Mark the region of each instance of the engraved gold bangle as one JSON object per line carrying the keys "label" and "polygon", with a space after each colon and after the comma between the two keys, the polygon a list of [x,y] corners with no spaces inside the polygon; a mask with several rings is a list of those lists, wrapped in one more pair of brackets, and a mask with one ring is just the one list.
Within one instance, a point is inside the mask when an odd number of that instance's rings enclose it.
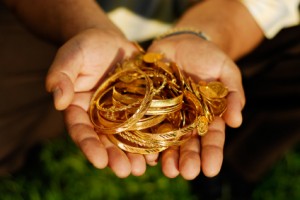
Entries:
{"label": "engraved gold bangle", "polygon": [[[99,131],[104,133],[105,134],[113,134],[127,130],[128,128],[137,122],[138,122],[147,111],[147,109],[150,105],[152,100],[151,93],[150,91],[153,90],[153,85],[151,80],[141,71],[137,69],[128,69],[130,70],[125,70],[115,74],[110,77],[102,84],[100,86],[94,94],[91,100],[91,104],[93,105],[97,103],[96,100],[100,94],[105,91],[107,87],[108,87],[117,79],[123,75],[128,73],[131,71],[137,72],[143,75],[145,75],[145,79],[147,83],[145,89],[146,89],[145,94],[145,96],[141,103],[139,108],[136,113],[124,123],[117,125],[119,126],[111,127],[105,127],[100,124],[94,122],[96,121],[92,121],[94,124],[96,129],[99,129]],[[94,116],[93,112],[94,106],[91,106],[90,112],[90,116]]]}
{"label": "engraved gold bangle", "polygon": [[140,154],[149,154],[158,153],[168,148],[169,147],[155,147],[149,148],[134,146],[126,144],[117,139],[114,135],[108,135],[108,138],[116,145],[120,148],[128,152]]}
{"label": "engraved gold bangle", "polygon": [[186,78],[184,73],[180,70],[176,63],[164,61],[163,55],[158,53],[148,53],[146,54],[140,54],[117,65],[115,71],[100,85],[93,95],[90,103],[89,114],[90,118],[95,130],[99,134],[106,134],[111,141],[120,148],[125,151],[141,154],[158,153],[170,147],[179,146],[189,140],[195,128],[200,136],[206,134],[209,124],[214,120],[215,116],[220,116],[227,110],[226,99],[229,90],[221,83],[217,81],[195,83],[190,77]]}

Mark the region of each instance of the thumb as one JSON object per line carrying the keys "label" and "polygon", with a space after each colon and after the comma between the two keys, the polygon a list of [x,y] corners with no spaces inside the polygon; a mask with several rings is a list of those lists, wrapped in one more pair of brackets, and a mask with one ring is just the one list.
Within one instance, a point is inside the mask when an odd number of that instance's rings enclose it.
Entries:
{"label": "thumb", "polygon": [[55,109],[59,110],[63,110],[67,108],[71,103],[73,99],[74,93],[74,83],[79,73],[81,64],[81,55],[79,50],[78,45],[74,45],[74,41],[73,43],[72,40],[63,45],[58,51],[54,60],[48,72],[46,79],[46,87],[47,91],[53,93]]}
{"label": "thumb", "polygon": [[70,104],[73,98],[74,94],[73,84],[69,77],[64,73],[62,72],[56,71],[52,71],[50,70],[47,76],[46,81],[46,87],[47,91],[53,93],[54,103],[56,109],[59,110],[63,110],[67,108]]}

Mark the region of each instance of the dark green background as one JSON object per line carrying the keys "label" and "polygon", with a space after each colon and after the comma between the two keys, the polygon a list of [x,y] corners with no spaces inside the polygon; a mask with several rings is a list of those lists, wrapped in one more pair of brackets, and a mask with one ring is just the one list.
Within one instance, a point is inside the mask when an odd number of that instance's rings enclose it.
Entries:
{"label": "dark green background", "polygon": [[[191,193],[189,182],[184,180],[180,177],[173,179],[169,179],[163,176],[161,172],[160,166],[154,167],[148,167],[146,174],[140,177],[135,177],[131,176],[125,179],[116,178],[114,174],[108,168],[104,170],[98,170],[89,164],[78,149],[67,137],[50,141],[32,151],[30,158],[25,167],[19,172],[12,176],[0,179],[0,200],[21,200],[25,199],[36,200],[67,200],[120,199],[157,199],[161,200],[182,199],[197,199],[197,197]],[[277,163],[267,175],[263,181],[256,187],[252,196],[253,199],[276,200],[295,200],[300,199],[300,148],[298,147],[287,153],[284,158]],[[223,191],[222,199],[231,199],[228,190]]]}

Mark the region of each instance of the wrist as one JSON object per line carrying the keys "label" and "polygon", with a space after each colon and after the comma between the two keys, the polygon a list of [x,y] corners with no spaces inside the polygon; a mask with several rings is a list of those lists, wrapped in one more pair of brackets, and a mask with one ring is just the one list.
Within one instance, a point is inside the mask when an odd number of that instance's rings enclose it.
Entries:
{"label": "wrist", "polygon": [[109,35],[116,38],[125,38],[124,34],[120,31],[118,29],[110,28],[105,28],[101,26],[93,25],[89,26],[87,26],[72,28],[71,30],[65,29],[64,30],[62,33],[61,37],[63,42],[65,42],[77,35],[82,33],[85,32],[97,32],[102,34]]}
{"label": "wrist", "polygon": [[[88,30],[98,30],[106,32],[109,32],[114,35],[124,37],[124,35],[119,28],[113,24],[107,16],[105,12],[99,6],[95,1],[79,1],[77,6],[74,6],[73,10],[69,11],[69,14],[62,16],[61,25],[61,37],[63,41],[65,41],[76,35],[81,32]],[[74,13],[80,13],[79,15],[75,15]]]}
{"label": "wrist", "polygon": [[212,0],[210,1],[206,1],[196,4],[187,11],[176,24],[175,28],[188,27],[193,27],[204,32],[210,37],[210,41],[220,48],[222,50],[230,57],[235,60],[252,50],[263,38],[263,33],[251,15],[244,6],[238,0]]}

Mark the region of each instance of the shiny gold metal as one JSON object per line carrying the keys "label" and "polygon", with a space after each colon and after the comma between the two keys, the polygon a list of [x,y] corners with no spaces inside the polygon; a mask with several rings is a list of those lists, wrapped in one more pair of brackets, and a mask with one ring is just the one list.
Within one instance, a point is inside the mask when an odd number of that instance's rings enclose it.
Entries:
{"label": "shiny gold metal", "polygon": [[154,63],[162,59],[163,57],[163,55],[158,53],[154,53],[152,52],[150,53],[144,54],[143,59],[144,62],[149,63]]}
{"label": "shiny gold metal", "polygon": [[207,85],[203,86],[199,86],[199,89],[201,93],[206,96],[206,98],[210,99],[219,98],[223,98],[227,96],[228,92],[227,88],[225,87],[224,86],[221,82],[213,81],[214,82],[209,82]]}
{"label": "shiny gold metal", "polygon": [[117,65],[114,72],[100,85],[92,97],[89,110],[89,115],[95,130],[98,134],[106,134],[109,139],[117,146],[125,151],[141,154],[157,153],[171,147],[173,148],[186,142],[192,134],[193,130],[197,130],[199,135],[201,136],[207,133],[209,124],[214,120],[215,116],[221,116],[227,110],[226,98],[228,91],[226,87],[220,82],[217,81],[207,82],[202,81],[197,84],[191,78],[187,78],[176,63],[164,61],[164,57],[161,53],[142,53]]}

